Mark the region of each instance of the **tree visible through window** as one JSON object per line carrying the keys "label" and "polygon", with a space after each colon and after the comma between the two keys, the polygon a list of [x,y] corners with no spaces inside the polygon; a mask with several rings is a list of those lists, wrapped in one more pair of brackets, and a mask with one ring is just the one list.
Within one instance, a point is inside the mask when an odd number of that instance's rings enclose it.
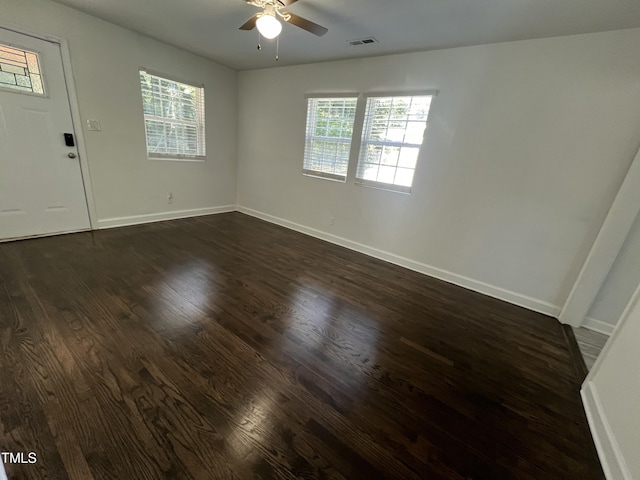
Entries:
{"label": "tree visible through window", "polygon": [[351,97],[323,98],[308,98],[306,133],[303,173],[310,176],[316,176],[335,180],[346,181],[357,101],[357,96]]}
{"label": "tree visible through window", "polygon": [[156,159],[204,159],[206,154],[205,143],[205,129],[204,88],[179,82],[148,73],[141,69],[140,77],[144,114],[148,157]]}
{"label": "tree visible through window", "polygon": [[371,97],[367,99],[361,145],[356,178],[359,183],[406,192],[410,192],[420,149],[422,144],[432,97],[432,95],[417,95],[413,96]]}

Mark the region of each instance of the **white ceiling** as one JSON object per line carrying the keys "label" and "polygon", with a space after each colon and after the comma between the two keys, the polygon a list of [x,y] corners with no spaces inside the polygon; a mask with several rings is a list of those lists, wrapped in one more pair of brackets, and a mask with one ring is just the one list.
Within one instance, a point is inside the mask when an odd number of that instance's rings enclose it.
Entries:
{"label": "white ceiling", "polygon": [[[327,27],[330,31],[323,37],[317,37],[292,25],[285,24],[280,40],[280,61],[275,62],[275,41],[263,41],[263,50],[257,51],[257,33],[237,30],[239,26],[259,10],[238,0],[53,0],[117,24],[201,55],[217,62],[240,70],[414,51],[473,45],[629,28],[640,27],[640,0],[328,0],[300,0],[288,9],[292,12]],[[348,40],[374,36],[380,43],[364,46],[350,46]]]}

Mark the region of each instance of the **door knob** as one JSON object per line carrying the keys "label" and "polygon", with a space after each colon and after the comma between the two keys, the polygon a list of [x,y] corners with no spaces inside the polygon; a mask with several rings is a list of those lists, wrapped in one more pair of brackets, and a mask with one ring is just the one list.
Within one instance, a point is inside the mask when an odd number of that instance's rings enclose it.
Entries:
{"label": "door knob", "polygon": [[77,155],[75,153],[71,152],[69,154],[68,152],[68,157],[71,158],[76,158]]}

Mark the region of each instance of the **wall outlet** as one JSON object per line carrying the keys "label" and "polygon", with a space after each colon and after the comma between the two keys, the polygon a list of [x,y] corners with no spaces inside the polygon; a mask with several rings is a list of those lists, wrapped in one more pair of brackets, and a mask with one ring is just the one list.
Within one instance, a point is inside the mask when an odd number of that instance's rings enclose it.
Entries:
{"label": "wall outlet", "polygon": [[329,222],[329,226],[333,227],[334,225],[335,227],[335,217],[330,217]]}
{"label": "wall outlet", "polygon": [[172,192],[171,194],[170,192],[167,196],[167,202],[168,204],[172,204],[174,199]]}

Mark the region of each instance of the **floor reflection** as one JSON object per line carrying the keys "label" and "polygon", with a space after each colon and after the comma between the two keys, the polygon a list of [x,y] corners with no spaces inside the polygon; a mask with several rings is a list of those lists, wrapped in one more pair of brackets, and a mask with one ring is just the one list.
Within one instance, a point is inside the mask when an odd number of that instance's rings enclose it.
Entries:
{"label": "floor reflection", "polygon": [[245,459],[254,452],[256,444],[268,443],[269,432],[268,431],[270,422],[268,420],[275,402],[273,392],[266,389],[260,397],[246,399],[236,417],[236,425],[231,431],[226,440],[237,459],[241,460]]}
{"label": "floor reflection", "polygon": [[[210,312],[209,305],[216,305],[218,288],[216,271],[212,266],[195,260],[188,260],[167,270],[156,282],[142,287],[148,294],[148,298],[153,299],[151,304],[156,326],[178,332],[182,329],[190,330],[204,319]],[[158,303],[157,298],[162,298],[164,302]]]}
{"label": "floor reflection", "polygon": [[[287,322],[287,335],[291,336],[308,349],[309,354],[320,358],[329,363],[352,366],[351,387],[355,389],[368,380],[376,363],[379,336],[378,319],[369,311],[365,317],[368,322],[366,327],[362,325],[364,307],[356,307],[340,298],[334,290],[316,282],[306,282],[297,286],[291,296],[291,303],[295,308]],[[359,322],[353,320],[357,318]]]}

